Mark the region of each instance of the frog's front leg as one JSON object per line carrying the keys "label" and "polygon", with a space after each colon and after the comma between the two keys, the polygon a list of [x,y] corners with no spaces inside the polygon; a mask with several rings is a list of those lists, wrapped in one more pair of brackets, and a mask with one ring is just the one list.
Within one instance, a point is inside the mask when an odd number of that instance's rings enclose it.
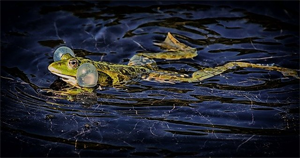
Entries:
{"label": "frog's front leg", "polygon": [[73,87],[71,88],[65,88],[60,90],[46,89],[42,89],[42,91],[48,93],[52,93],[56,95],[66,96],[71,95],[76,95],[86,93],[92,93],[94,90],[94,88],[88,88],[84,87],[80,88]]}
{"label": "frog's front leg", "polygon": [[189,82],[198,82],[212,77],[220,74],[228,70],[238,68],[236,67],[249,68],[258,68],[268,70],[281,72],[284,76],[289,76],[294,77],[298,79],[300,79],[300,78],[295,70],[282,67],[272,66],[274,65],[268,65],[256,64],[244,62],[230,62],[222,66],[220,66],[213,68],[206,68],[202,70],[197,71],[193,73],[192,78],[189,79]]}

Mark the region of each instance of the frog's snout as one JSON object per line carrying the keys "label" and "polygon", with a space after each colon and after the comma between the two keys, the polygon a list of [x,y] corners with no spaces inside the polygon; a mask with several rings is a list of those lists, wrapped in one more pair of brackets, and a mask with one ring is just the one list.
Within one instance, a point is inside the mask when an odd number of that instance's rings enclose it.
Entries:
{"label": "frog's snout", "polygon": [[58,70],[54,67],[54,63],[52,63],[48,66],[48,70],[51,72],[58,72]]}
{"label": "frog's snout", "polygon": [[48,66],[48,70],[52,72],[53,68],[53,63],[52,63]]}

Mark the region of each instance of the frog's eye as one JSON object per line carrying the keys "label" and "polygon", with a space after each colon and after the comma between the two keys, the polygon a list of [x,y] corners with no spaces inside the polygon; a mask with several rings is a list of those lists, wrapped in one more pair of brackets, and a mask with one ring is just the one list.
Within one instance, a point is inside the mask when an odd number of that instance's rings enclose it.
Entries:
{"label": "frog's eye", "polygon": [[97,85],[98,79],[98,73],[94,65],[93,65],[89,63],[84,63],[78,68],[76,76],[77,80],[79,86],[84,87],[93,87]]}
{"label": "frog's eye", "polygon": [[78,60],[77,59],[73,59],[69,61],[69,66],[72,68],[77,68],[78,66]]}
{"label": "frog's eye", "polygon": [[69,54],[73,57],[75,57],[75,55],[71,48],[64,46],[60,46],[62,47],[57,48],[54,53],[53,57],[54,61],[58,61],[61,60],[62,56],[65,54]]}

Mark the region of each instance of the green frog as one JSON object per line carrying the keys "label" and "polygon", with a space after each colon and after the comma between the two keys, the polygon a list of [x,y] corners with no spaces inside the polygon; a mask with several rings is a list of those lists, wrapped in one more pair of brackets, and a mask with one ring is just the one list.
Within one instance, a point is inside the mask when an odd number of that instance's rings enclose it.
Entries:
{"label": "green frog", "polygon": [[197,50],[180,42],[170,33],[168,33],[164,41],[160,43],[153,43],[156,45],[166,50],[165,51],[156,53],[137,53],[130,59],[128,65],[117,64],[101,61],[95,61],[80,57],[76,57],[68,53],[61,55],[61,59],[50,64],[48,68],[50,72],[62,78],[62,80],[70,84],[72,88],[66,90],[63,94],[69,95],[70,94],[76,94],[84,92],[91,92],[96,88],[82,86],[78,84],[77,72],[79,67],[83,64],[88,63],[94,66],[98,74],[97,75],[96,83],[97,87],[101,88],[101,86],[111,86],[116,87],[128,84],[133,81],[143,80],[160,82],[165,83],[194,82],[199,82],[225,72],[225,71],[239,67],[246,68],[257,68],[281,72],[285,76],[291,76],[300,79],[296,71],[296,70],[270,65],[255,64],[246,62],[229,62],[223,65],[212,68],[206,68],[196,71],[191,74],[183,74],[176,72],[162,70],[158,68],[154,59],[160,59],[175,60],[192,58],[197,56]]}

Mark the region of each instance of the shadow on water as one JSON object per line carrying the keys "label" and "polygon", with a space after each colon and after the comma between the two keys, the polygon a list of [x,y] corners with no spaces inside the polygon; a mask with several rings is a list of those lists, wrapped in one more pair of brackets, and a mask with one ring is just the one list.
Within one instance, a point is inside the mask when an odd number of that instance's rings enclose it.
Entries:
{"label": "shadow on water", "polygon": [[[67,2],[0,2],[3,7],[2,15],[1,36],[1,156],[51,156],[55,157],[76,156],[181,156],[260,156],[299,156],[299,80],[289,77],[285,77],[276,72],[251,68],[239,68],[197,83],[187,83],[169,84],[141,81],[119,87],[106,87],[93,93],[74,96],[59,96],[41,90],[48,89],[58,90],[68,86],[65,82],[49,72],[47,66],[53,62],[52,53],[60,45],[70,46],[77,56],[99,61],[106,61],[114,63],[127,64],[130,57],[139,52],[158,52],[162,50],[152,43],[164,40],[166,32],[171,32],[182,42],[197,49],[199,55],[193,59],[185,59],[177,61],[157,60],[158,68],[190,74],[199,69],[222,65],[231,61],[242,61],[265,64],[270,64],[299,70],[299,13],[298,2],[180,2],[123,2],[119,1],[105,2],[65,1]],[[70,97],[75,101],[69,101]]]}

